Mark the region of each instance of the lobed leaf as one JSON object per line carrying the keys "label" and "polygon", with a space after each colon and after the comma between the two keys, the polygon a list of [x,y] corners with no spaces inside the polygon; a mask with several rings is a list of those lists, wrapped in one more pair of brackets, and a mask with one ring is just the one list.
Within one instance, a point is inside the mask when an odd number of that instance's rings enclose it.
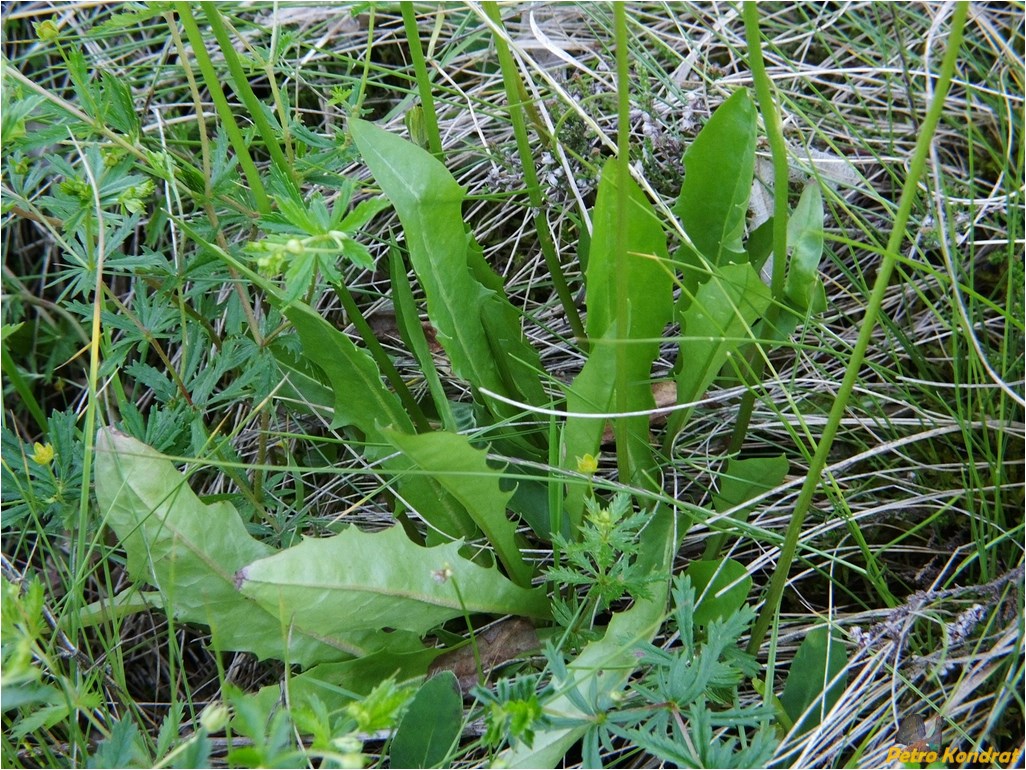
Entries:
{"label": "lobed leaf", "polygon": [[[526,343],[519,328],[517,312],[506,299],[473,275],[483,268],[480,260],[470,263],[471,238],[465,229],[461,208],[465,193],[441,162],[423,149],[366,121],[350,120],[351,135],[373,175],[396,210],[403,227],[412,265],[425,291],[429,317],[457,375],[474,385],[520,400],[540,401],[541,388],[536,376],[541,369],[537,353]],[[503,374],[489,345],[488,326],[494,339],[507,339],[502,354],[526,363],[533,376],[511,383]],[[512,415],[515,409],[490,400],[489,407],[498,415]],[[482,308],[499,304],[502,308],[483,313]]]}
{"label": "lobed leaf", "polygon": [[288,627],[330,638],[362,630],[393,628],[423,634],[439,624],[467,612],[525,615],[539,618],[548,616],[548,604],[544,591],[516,586],[494,569],[483,568],[459,555],[460,542],[425,548],[412,543],[399,526],[371,534],[352,527],[337,536],[320,539],[311,538],[284,551],[248,564],[237,573],[236,583],[244,595],[256,601]]}
{"label": "lobed leaf", "polygon": [[359,348],[343,333],[332,326],[305,303],[294,303],[283,311],[299,334],[306,357],[322,368],[334,392],[334,416],[331,426],[353,425],[358,428],[371,440],[381,441],[379,426],[391,425],[408,432],[414,431],[412,421],[403,409],[399,398],[384,385],[377,365],[368,352]]}
{"label": "lobed leaf", "polygon": [[[770,302],[770,293],[751,264],[727,264],[714,270],[712,277],[698,288],[693,301],[684,311],[681,317],[682,333],[678,365],[677,388],[678,403],[687,403],[699,400],[711,384],[728,358],[752,339],[752,323],[765,312]],[[674,431],[685,419],[684,412],[677,412],[671,421]]]}
{"label": "lobed leaf", "polygon": [[681,298],[682,308],[687,306],[697,286],[707,279],[708,269],[747,260],[742,240],[744,234],[748,204],[753,181],[756,137],[756,113],[754,105],[746,90],[739,90],[719,106],[684,154],[685,176],[680,195],[674,209],[695,248],[683,245],[677,257],[684,265],[684,291]]}
{"label": "lobed leaf", "polygon": [[473,448],[466,436],[444,432],[410,435],[391,430],[384,430],[384,437],[418,468],[424,471],[459,503],[495,548],[497,554],[513,581],[524,587],[530,587],[533,570],[525,561],[515,538],[516,528],[507,515],[508,502],[513,493],[500,491],[498,472],[487,464],[485,451]]}
{"label": "lobed leaf", "polygon": [[331,638],[298,630],[289,635],[278,619],[238,592],[234,583],[234,573],[252,561],[269,557],[274,550],[250,536],[236,510],[227,501],[205,506],[170,462],[145,444],[108,427],[98,432],[96,463],[96,496],[105,522],[112,528],[126,552],[129,576],[138,583],[153,584],[162,594],[165,606],[179,621],[204,624],[211,628],[215,649],[251,651],[261,658],[274,657],[305,665],[369,653],[386,645],[380,633],[344,634]]}
{"label": "lobed leaf", "polygon": [[818,185],[814,182],[806,187],[788,222],[787,241],[791,251],[785,285],[785,295],[801,313],[819,313],[826,308],[825,291],[817,273],[824,246],[824,235],[823,224],[824,216],[822,196]]}
{"label": "lobed leaf", "polygon": [[[662,625],[669,591],[668,580],[660,580],[651,586],[648,598],[636,600],[628,610],[613,615],[602,639],[588,644],[578,657],[566,666],[566,676],[557,683],[557,693],[543,703],[544,711],[555,718],[552,725],[538,731],[531,746],[520,743],[499,755],[503,766],[513,768],[559,767],[564,755],[590,730],[595,714],[606,710],[611,696],[621,690],[639,663],[636,651],[639,644],[650,641]],[[647,545],[638,556],[639,569],[650,575],[669,575],[676,543],[673,511],[659,505],[642,535]],[[580,706],[583,697],[594,711],[587,713]]]}

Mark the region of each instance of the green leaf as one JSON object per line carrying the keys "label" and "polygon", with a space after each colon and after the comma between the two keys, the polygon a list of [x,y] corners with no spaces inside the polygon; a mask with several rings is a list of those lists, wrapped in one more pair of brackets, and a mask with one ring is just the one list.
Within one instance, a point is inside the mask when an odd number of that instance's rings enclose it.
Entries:
{"label": "green leaf", "polygon": [[391,745],[390,763],[392,767],[405,768],[434,768],[442,765],[461,733],[463,720],[462,698],[456,676],[447,670],[427,680],[420,689],[409,706],[399,725]]}
{"label": "green leaf", "polygon": [[226,502],[203,505],[171,462],[140,442],[113,429],[102,429],[97,437],[96,492],[99,508],[126,551],[128,573],[135,582],[155,585],[164,597],[164,607],[180,621],[204,624],[211,628],[215,649],[251,651],[261,658],[285,658],[286,636],[290,637],[288,660],[305,666],[371,652],[386,645],[380,634],[348,634],[333,638],[296,631],[290,635],[278,620],[236,590],[235,572],[255,560],[269,556],[274,550],[250,536],[235,508]]}
{"label": "green leaf", "polygon": [[[376,180],[395,208],[403,227],[413,267],[425,291],[429,317],[437,332],[437,339],[449,356],[455,373],[472,384],[512,398],[522,398],[540,386],[517,383],[512,391],[504,380],[489,345],[485,325],[500,317],[505,324],[511,316],[492,312],[489,319],[482,319],[482,307],[489,302],[509,303],[475,278],[469,267],[468,256],[471,240],[465,229],[461,209],[465,193],[441,162],[420,147],[364,121],[354,119],[349,122],[353,139]],[[533,364],[535,373],[541,371],[536,352],[525,342],[517,328],[504,330],[512,342],[503,354]],[[489,400],[489,408],[499,416],[516,414],[516,409]],[[498,337],[501,331],[493,328],[493,336]]]}
{"label": "green leaf", "polygon": [[[587,270],[587,331],[593,347],[584,368],[567,391],[567,408],[570,413],[608,412],[618,402],[616,391],[618,380],[627,384],[626,404],[628,412],[655,408],[651,388],[651,366],[658,354],[659,342],[673,311],[673,275],[667,265],[668,254],[663,229],[645,195],[631,178],[621,180],[619,166],[610,160],[603,170],[593,216],[594,232]],[[577,458],[598,452],[605,420],[568,416],[564,430],[565,468],[576,470]],[[652,461],[647,417],[622,418],[627,422],[628,446],[618,446],[617,451],[629,454],[628,466],[637,471],[650,468]],[[570,485],[565,506],[574,530],[579,527],[583,508],[584,486]],[[619,309],[616,298],[620,286],[627,292],[627,339],[617,339]],[[617,230],[624,228],[626,255],[616,254]],[[620,184],[627,186],[628,209],[623,213],[619,210]],[[618,347],[624,346],[626,369],[619,373]]]}
{"label": "green leaf", "polygon": [[343,333],[332,326],[305,303],[293,303],[283,312],[299,333],[305,355],[325,372],[335,396],[335,412],[331,427],[350,425],[357,427],[371,440],[381,442],[379,426],[392,426],[407,432],[413,432],[413,424],[401,405],[399,398],[383,384],[379,369],[369,353],[359,348]]}
{"label": "green leaf", "polygon": [[754,105],[746,90],[739,90],[718,107],[684,155],[685,178],[674,212],[680,219],[697,252],[683,245],[678,256],[684,265],[684,290],[681,301],[685,308],[697,286],[708,278],[707,264],[712,268],[746,260],[742,242],[749,199],[753,180],[756,136],[756,115]]}
{"label": "green leaf", "polygon": [[[392,678],[401,683],[425,676],[432,661],[445,652],[445,648],[423,648],[409,652],[377,652],[364,657],[335,663],[324,663],[313,667],[289,679],[290,702],[300,703],[312,696],[318,697],[334,709],[348,701],[367,694],[383,681]],[[280,686],[272,685],[275,700],[280,697]]]}
{"label": "green leaf", "polygon": [[380,212],[389,207],[389,201],[382,197],[376,197],[359,202],[341,221],[336,229],[347,232],[353,232],[361,228]]}
{"label": "green leaf", "polygon": [[[843,692],[847,682],[847,656],[842,642],[833,636],[826,627],[818,627],[807,633],[792,662],[780,700],[792,721],[799,727],[799,733],[816,728],[821,722],[823,717],[836,703]],[[808,715],[802,721],[801,716],[808,710]],[[837,681],[827,686],[837,676]]]}
{"label": "green leaf", "polygon": [[[770,305],[770,292],[749,263],[725,265],[715,270],[711,279],[700,286],[692,302],[683,312],[681,319],[682,331],[677,382],[677,403],[688,403],[700,399],[712,383],[727,359],[752,339],[751,325]],[[670,422],[670,429],[675,433],[686,417],[685,412],[676,412]]]}
{"label": "green leaf", "polygon": [[95,752],[87,759],[86,768],[125,768],[144,767],[150,765],[151,761],[136,723],[125,717],[115,722],[112,726],[110,735],[102,740],[97,746]]}
{"label": "green leaf", "polygon": [[358,630],[393,628],[423,634],[435,626],[466,611],[547,617],[548,605],[544,591],[516,586],[495,570],[481,567],[459,555],[460,542],[423,549],[409,540],[400,526],[372,534],[352,527],[334,538],[308,539],[291,548],[245,566],[236,577],[241,591],[291,627],[331,638]]}
{"label": "green leaf", "polygon": [[[621,180],[619,165],[611,158],[603,168],[593,214],[593,237],[586,275],[587,285],[586,299],[588,314],[586,327],[589,338],[600,338],[615,324],[618,315],[617,300],[619,288],[625,283],[630,307],[628,327],[630,338],[639,342],[629,347],[631,356],[650,365],[665,327],[672,314],[672,273],[669,268],[665,235],[660,222],[646,196],[632,178]],[[626,258],[623,263],[616,251],[617,231],[622,227],[626,229]],[[620,184],[627,185],[628,211],[619,211]]]}
{"label": "green leaf", "polygon": [[[552,726],[538,731],[530,748],[522,743],[502,753],[500,759],[505,767],[516,768],[558,767],[563,757],[593,725],[594,715],[607,709],[610,695],[620,691],[640,661],[635,653],[640,643],[649,642],[659,630],[663,621],[669,590],[668,576],[676,545],[673,512],[660,504],[642,534],[646,546],[639,555],[637,564],[641,573],[668,577],[652,584],[647,599],[637,599],[630,609],[613,615],[602,639],[588,644],[578,657],[568,665],[566,678],[556,683],[557,694],[543,702],[545,712],[557,718]],[[577,703],[581,697],[586,698],[594,710],[586,714]]]}
{"label": "green leaf", "polygon": [[818,266],[823,253],[824,241],[823,221],[824,217],[822,196],[818,185],[814,182],[806,187],[788,222],[787,242],[791,249],[785,286],[785,295],[802,314],[820,312],[826,308],[825,292],[818,274]]}
{"label": "green leaf", "polygon": [[731,559],[710,561],[693,561],[684,572],[691,580],[697,598],[697,605],[694,612],[693,621],[695,625],[707,625],[714,620],[727,618],[739,609],[745,603],[752,585],[752,580],[743,564]]}
{"label": "green leaf", "polygon": [[515,538],[516,528],[507,515],[508,502],[513,493],[501,491],[499,485],[500,474],[486,463],[487,452],[472,447],[466,436],[443,432],[415,435],[404,434],[386,429],[384,433],[386,439],[458,501],[494,547],[499,558],[515,583],[530,588],[533,570],[524,560]]}
{"label": "green leaf", "polygon": [[420,366],[432,395],[436,410],[446,430],[455,431],[456,425],[448,399],[431,355],[424,330],[420,322],[405,265],[399,250],[393,245],[390,249],[390,274],[395,312],[401,335]]}
{"label": "green leaf", "polygon": [[[786,456],[781,454],[770,457],[755,457],[743,459],[733,458],[729,460],[720,478],[719,493],[713,497],[714,508],[720,513],[740,505],[777,486],[783,481],[789,466]],[[743,510],[745,515],[751,511],[752,506]]]}
{"label": "green leaf", "polygon": [[[738,508],[731,515],[732,521],[745,522],[753,509],[755,504],[737,507],[779,485],[787,474],[789,464],[785,455],[781,454],[773,457],[732,458],[728,461],[720,478],[718,494],[713,496],[713,504],[716,511],[722,513],[733,508]],[[709,539],[705,553],[705,559],[715,559],[727,538],[726,532],[719,532]],[[724,521],[723,527],[729,523]]]}

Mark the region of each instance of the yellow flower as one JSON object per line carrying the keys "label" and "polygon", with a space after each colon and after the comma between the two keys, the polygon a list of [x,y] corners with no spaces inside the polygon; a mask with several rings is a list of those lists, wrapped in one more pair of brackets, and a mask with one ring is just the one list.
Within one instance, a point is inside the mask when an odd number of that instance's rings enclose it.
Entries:
{"label": "yellow flower", "polygon": [[599,457],[588,453],[581,457],[577,457],[577,469],[580,474],[592,475],[597,472],[598,469]]}
{"label": "yellow flower", "polygon": [[34,461],[41,465],[49,465],[52,461],[54,457],[54,449],[50,443],[42,444],[36,441],[34,444],[34,451],[32,457]]}
{"label": "yellow flower", "polygon": [[34,26],[38,39],[44,42],[50,42],[57,39],[60,33],[58,25],[53,20],[47,19],[42,22],[34,24]]}

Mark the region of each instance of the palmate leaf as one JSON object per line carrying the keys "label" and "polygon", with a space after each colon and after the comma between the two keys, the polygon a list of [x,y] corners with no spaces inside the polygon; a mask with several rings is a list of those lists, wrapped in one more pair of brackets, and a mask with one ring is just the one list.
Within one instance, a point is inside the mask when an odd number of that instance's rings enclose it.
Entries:
{"label": "palmate leaf", "polygon": [[[354,119],[349,122],[353,138],[375,179],[394,206],[402,224],[413,267],[426,293],[429,317],[457,375],[474,385],[520,400],[540,403],[544,396],[536,375],[511,382],[502,372],[489,345],[488,324],[516,324],[517,313],[502,295],[483,284],[470,269],[469,253],[471,238],[465,229],[461,208],[465,193],[441,162],[423,149],[370,123]],[[518,328],[496,328],[490,330],[493,339],[505,339],[504,355],[524,363],[535,372],[541,371],[537,352],[527,344]],[[490,400],[489,407],[498,415],[510,416],[516,410]],[[482,308],[499,303],[503,309],[482,313]],[[473,266],[480,271],[482,263],[478,260]]]}
{"label": "palmate leaf", "polygon": [[[135,582],[154,585],[164,597],[164,606],[180,621],[210,626],[216,649],[251,651],[261,658],[274,657],[305,665],[363,655],[383,648],[402,649],[417,644],[416,638],[384,635],[378,631],[329,635],[290,630],[235,588],[235,572],[255,560],[270,556],[274,550],[250,536],[235,508],[225,501],[206,506],[198,499],[172,463],[142,443],[113,429],[102,429],[97,437],[96,493],[100,511],[126,551],[128,573]],[[291,641],[286,654],[286,637]]]}
{"label": "palmate leaf", "polygon": [[[588,644],[578,657],[565,667],[565,676],[556,683],[557,694],[545,700],[542,705],[546,713],[559,718],[552,725],[538,731],[531,746],[521,743],[503,752],[500,758],[503,766],[513,768],[559,767],[564,756],[594,725],[594,714],[605,710],[611,696],[621,690],[639,663],[636,651],[638,645],[650,641],[662,625],[669,589],[668,579],[652,583],[648,598],[638,598],[628,610],[613,615],[602,639]],[[639,571],[651,575],[669,575],[676,543],[673,511],[659,505],[641,536],[646,544],[637,561]],[[581,708],[582,698],[586,701],[591,713]]]}
{"label": "palmate leaf", "polygon": [[459,555],[460,542],[426,548],[413,544],[399,526],[371,534],[352,527],[335,537],[305,540],[298,545],[247,565],[239,571],[236,580],[242,593],[298,631],[332,637],[362,630],[393,628],[423,634],[435,626],[464,612],[523,615],[541,618],[548,616],[548,602],[543,590],[517,587],[496,570],[481,567]]}

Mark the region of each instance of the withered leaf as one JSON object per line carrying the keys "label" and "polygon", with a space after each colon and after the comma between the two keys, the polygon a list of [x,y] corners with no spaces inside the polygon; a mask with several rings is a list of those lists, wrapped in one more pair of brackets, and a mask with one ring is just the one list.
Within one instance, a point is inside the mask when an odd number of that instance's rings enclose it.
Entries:
{"label": "withered leaf", "polygon": [[[539,647],[539,641],[534,626],[526,619],[519,617],[513,617],[495,624],[475,637],[482,667],[486,675],[496,667],[516,658],[522,654]],[[427,671],[429,677],[442,671],[452,671],[457,678],[462,692],[467,693],[478,682],[478,673],[472,645],[468,644],[457,649],[442,655],[435,659]]]}

